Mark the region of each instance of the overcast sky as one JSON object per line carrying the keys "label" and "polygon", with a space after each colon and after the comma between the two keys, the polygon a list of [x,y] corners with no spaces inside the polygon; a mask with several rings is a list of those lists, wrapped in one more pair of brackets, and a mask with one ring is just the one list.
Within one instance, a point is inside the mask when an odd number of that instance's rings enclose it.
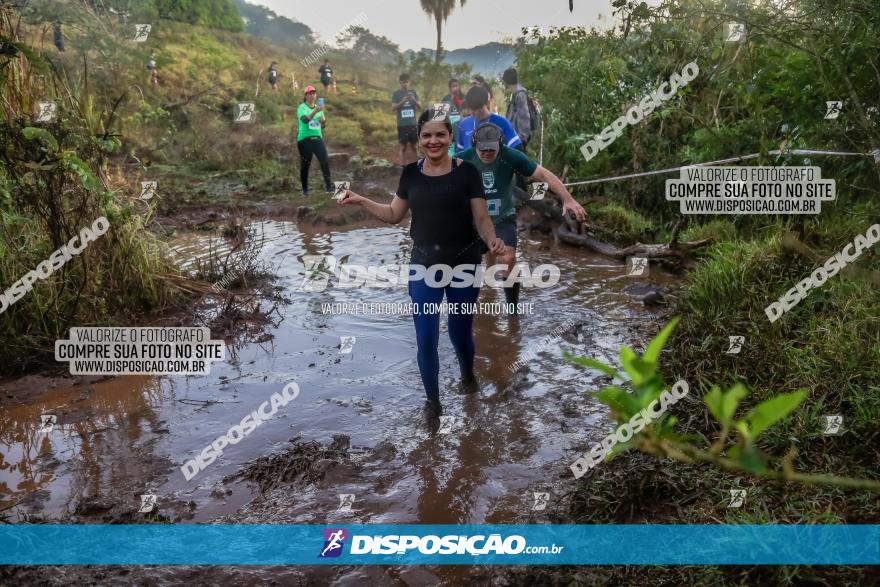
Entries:
{"label": "overcast sky", "polygon": [[[499,41],[519,35],[522,26],[578,26],[606,28],[612,23],[610,0],[574,0],[574,12],[569,12],[569,0],[467,0],[463,9],[458,2],[456,9],[443,26],[443,41],[445,50],[467,48],[493,41]],[[265,5],[278,14],[305,23],[325,39],[331,39],[337,31],[345,27],[362,12],[367,17],[362,25],[376,33],[387,37],[404,49],[435,48],[436,34],[434,22],[421,10],[420,0],[265,0],[247,0],[251,3]]]}

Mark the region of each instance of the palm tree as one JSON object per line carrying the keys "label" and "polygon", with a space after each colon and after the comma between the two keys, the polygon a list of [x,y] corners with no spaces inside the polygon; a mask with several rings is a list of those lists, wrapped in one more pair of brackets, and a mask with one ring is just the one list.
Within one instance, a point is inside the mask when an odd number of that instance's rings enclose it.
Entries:
{"label": "palm tree", "polygon": [[[421,7],[427,15],[435,20],[437,35],[437,42],[435,56],[435,63],[439,63],[441,57],[442,47],[442,25],[448,18],[454,9],[456,4],[456,0],[420,0]],[[460,0],[461,8],[465,5],[466,0]]]}

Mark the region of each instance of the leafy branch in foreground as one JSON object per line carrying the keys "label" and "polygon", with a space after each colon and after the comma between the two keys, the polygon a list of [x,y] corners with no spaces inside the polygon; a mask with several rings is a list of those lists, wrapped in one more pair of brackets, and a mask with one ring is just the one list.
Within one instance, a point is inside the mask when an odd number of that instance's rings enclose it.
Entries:
{"label": "leafy branch in foreground", "polygon": [[[738,383],[725,392],[715,385],[703,398],[709,412],[720,425],[720,431],[716,440],[708,446],[700,446],[697,442],[706,441],[705,437],[694,435],[684,436],[673,431],[677,420],[675,416],[664,414],[652,422],[648,420],[645,426],[628,441],[616,444],[608,453],[608,458],[631,449],[688,463],[708,463],[727,470],[748,473],[758,477],[880,491],[880,481],[795,472],[792,465],[796,452],[794,448],[774,465],[774,460],[759,449],[756,443],[762,433],[796,409],[806,397],[806,390],[780,394],[759,403],[739,419],[735,419],[737,408],[749,392],[744,385]],[[629,422],[631,418],[658,400],[666,387],[658,370],[660,352],[680,318],[673,318],[649,344],[641,357],[624,345],[620,351],[621,370],[597,360],[564,353],[564,358],[574,364],[598,370],[611,377],[613,384],[595,392],[596,398],[611,409],[612,417],[619,423]]]}

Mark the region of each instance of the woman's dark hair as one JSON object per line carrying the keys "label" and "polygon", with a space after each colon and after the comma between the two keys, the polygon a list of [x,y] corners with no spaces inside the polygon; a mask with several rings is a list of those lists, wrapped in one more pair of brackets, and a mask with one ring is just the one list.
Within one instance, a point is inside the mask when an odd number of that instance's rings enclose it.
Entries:
{"label": "woman's dark hair", "polygon": [[450,134],[452,136],[452,125],[447,114],[442,120],[434,120],[435,112],[433,108],[424,111],[420,116],[418,120],[418,130],[419,136],[424,125],[429,122],[442,122],[445,126]]}

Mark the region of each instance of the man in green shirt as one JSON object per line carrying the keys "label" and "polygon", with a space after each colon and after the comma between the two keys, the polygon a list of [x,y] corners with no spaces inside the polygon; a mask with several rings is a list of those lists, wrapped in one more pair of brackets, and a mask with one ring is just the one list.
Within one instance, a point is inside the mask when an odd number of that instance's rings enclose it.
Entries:
{"label": "man in green shirt", "polygon": [[309,170],[313,156],[317,157],[321,167],[327,193],[335,193],[335,189],[331,181],[329,162],[327,151],[322,138],[323,129],[326,123],[323,101],[317,102],[315,87],[309,85],[304,90],[304,100],[299,106],[297,112],[298,127],[297,144],[300,157],[300,175],[303,197],[309,197],[308,178]]}
{"label": "man in green shirt", "polygon": [[[512,271],[516,261],[517,236],[516,231],[516,211],[514,203],[513,188],[514,174],[518,173],[526,178],[547,183],[549,190],[558,196],[562,203],[564,216],[571,211],[578,220],[585,221],[586,215],[585,210],[571,195],[557,176],[537,163],[522,152],[504,145],[504,135],[502,129],[495,124],[486,122],[477,127],[472,136],[472,147],[460,153],[458,157],[475,165],[480,172],[490,216],[493,220],[497,236],[505,242],[505,252],[497,258],[488,252],[484,257],[486,266],[491,268],[497,261],[508,266],[504,278]],[[521,282],[504,288],[506,304],[517,304]]]}

